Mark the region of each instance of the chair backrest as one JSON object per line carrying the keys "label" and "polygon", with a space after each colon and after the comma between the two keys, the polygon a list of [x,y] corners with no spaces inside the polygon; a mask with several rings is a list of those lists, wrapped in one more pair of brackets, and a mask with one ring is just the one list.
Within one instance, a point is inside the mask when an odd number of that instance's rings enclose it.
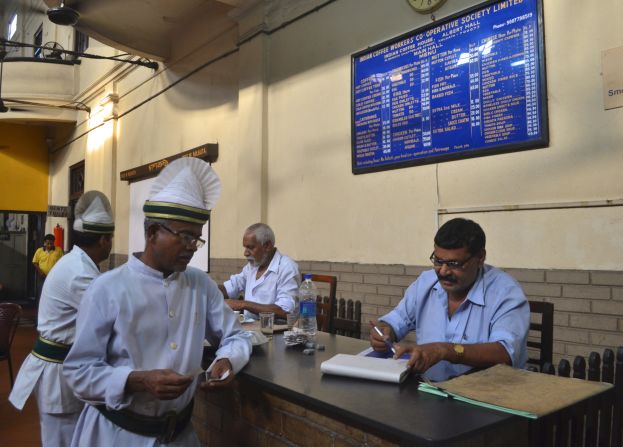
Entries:
{"label": "chair backrest", "polygon": [[527,344],[530,349],[538,349],[539,353],[538,357],[529,352],[528,364],[537,366],[541,371],[545,363],[552,363],[553,355],[553,324],[554,304],[546,302],[529,301],[531,317],[529,339]]}
{"label": "chair backrest", "polygon": [[324,290],[319,290],[320,295],[317,298],[317,310],[316,308],[317,318],[318,330],[325,332],[332,332],[332,320],[335,313],[334,303],[335,303],[337,284],[337,276],[313,274],[311,280],[316,283],[323,283],[328,284],[328,295],[322,296]]}
{"label": "chair backrest", "polygon": [[342,298],[337,306],[337,315],[334,315],[333,322],[332,333],[360,339],[361,337],[361,301],[346,300]]}
{"label": "chair backrest", "polygon": [[0,359],[5,359],[9,354],[10,349],[19,321],[23,309],[18,304],[2,302],[4,303],[0,303]]}

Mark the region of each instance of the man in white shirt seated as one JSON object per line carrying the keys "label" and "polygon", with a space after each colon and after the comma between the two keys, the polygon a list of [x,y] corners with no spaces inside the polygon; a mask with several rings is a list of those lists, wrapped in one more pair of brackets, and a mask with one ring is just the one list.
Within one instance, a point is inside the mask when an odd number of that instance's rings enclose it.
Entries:
{"label": "man in white shirt seated", "polygon": [[[243,236],[244,255],[248,261],[242,272],[231,276],[229,280],[219,287],[226,299],[226,303],[235,311],[244,311],[245,317],[257,319],[260,312],[274,312],[276,317],[285,319],[288,312],[293,311],[295,304],[294,298],[300,284],[300,276],[297,264],[289,257],[280,253],[275,246],[275,237],[273,231],[268,225],[261,223],[256,223],[247,228]],[[244,300],[235,299],[244,291]]]}

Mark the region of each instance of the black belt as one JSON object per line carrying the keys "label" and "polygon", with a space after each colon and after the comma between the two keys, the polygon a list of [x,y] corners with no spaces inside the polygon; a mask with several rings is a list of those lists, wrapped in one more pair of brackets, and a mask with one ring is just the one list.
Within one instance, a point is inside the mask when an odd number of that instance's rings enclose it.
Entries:
{"label": "black belt", "polygon": [[63,363],[72,345],[67,345],[62,343],[51,341],[39,336],[33,348],[32,353],[35,356],[47,362],[59,363]]}
{"label": "black belt", "polygon": [[110,421],[123,429],[143,436],[154,437],[161,443],[168,443],[174,441],[179,434],[184,430],[191,419],[194,401],[193,398],[186,407],[178,414],[174,411],[170,411],[160,416],[152,417],[135,413],[129,410],[108,410],[105,405],[96,406],[97,410]]}

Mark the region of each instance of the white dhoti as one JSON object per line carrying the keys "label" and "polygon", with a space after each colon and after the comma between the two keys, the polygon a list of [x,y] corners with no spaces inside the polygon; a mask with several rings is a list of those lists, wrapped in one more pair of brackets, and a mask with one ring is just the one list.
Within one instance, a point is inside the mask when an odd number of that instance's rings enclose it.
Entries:
{"label": "white dhoti", "polygon": [[[79,414],[84,406],[83,402],[76,398],[62,375],[62,356],[58,357],[47,353],[38,352],[29,354],[22,364],[16,378],[14,386],[8,399],[17,409],[22,410],[27,399],[34,393],[36,399],[40,417],[42,440],[43,446],[68,446]],[[50,272],[46,280],[38,312],[38,331],[40,335],[34,350],[41,341],[55,349],[57,354],[59,345],[68,346],[73,343],[75,331],[75,320],[78,308],[84,292],[93,279],[100,274],[96,264],[80,247],[74,246],[71,252],[61,258]]]}
{"label": "white dhoti", "polygon": [[81,411],[73,413],[56,414],[48,413],[40,413],[41,437],[43,447],[70,447],[75,427],[81,412]]}
{"label": "white dhoti", "polygon": [[84,405],[73,394],[62,377],[62,364],[46,362],[38,358],[31,353],[23,363],[10,396],[9,400],[17,409],[21,410],[29,396],[34,393],[39,411],[42,447],[66,447],[70,445],[76,423]]}

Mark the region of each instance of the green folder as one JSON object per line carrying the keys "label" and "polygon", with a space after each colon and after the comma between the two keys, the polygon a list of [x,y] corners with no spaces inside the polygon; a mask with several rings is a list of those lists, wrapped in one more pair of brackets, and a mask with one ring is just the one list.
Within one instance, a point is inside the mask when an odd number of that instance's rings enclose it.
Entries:
{"label": "green folder", "polygon": [[537,419],[539,415],[525,411],[518,410],[497,405],[476,400],[465,397],[458,394],[448,392],[428,383],[420,383],[417,390],[447,398],[450,397],[460,401],[479,406],[512,414],[533,419]]}

